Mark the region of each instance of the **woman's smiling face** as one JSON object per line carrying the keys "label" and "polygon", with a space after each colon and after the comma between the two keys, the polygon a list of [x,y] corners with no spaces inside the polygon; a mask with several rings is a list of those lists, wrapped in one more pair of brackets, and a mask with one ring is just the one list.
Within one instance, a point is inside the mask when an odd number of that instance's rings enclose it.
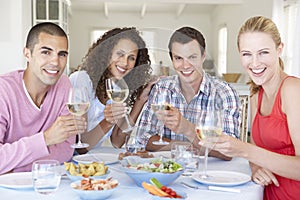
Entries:
{"label": "woman's smiling face", "polygon": [[135,43],[128,39],[122,39],[113,47],[110,62],[109,69],[114,77],[118,78],[122,78],[123,77],[131,71],[134,67],[137,59],[138,51],[138,47]]}
{"label": "woman's smiling face", "polygon": [[276,72],[280,69],[279,61],[279,57],[282,52],[283,44],[280,44],[277,48],[274,41],[270,35],[262,32],[247,32],[240,35],[239,48],[240,57],[242,65],[247,71],[251,79],[258,85],[262,85],[272,78]]}

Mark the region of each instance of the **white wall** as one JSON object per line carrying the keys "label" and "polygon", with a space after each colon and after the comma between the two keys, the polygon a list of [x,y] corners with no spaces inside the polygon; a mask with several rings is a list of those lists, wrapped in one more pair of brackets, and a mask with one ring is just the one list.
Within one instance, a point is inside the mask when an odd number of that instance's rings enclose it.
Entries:
{"label": "white wall", "polygon": [[16,69],[25,68],[25,62],[23,56],[23,47],[25,43],[25,38],[27,31],[31,25],[31,9],[30,11],[31,4],[31,0],[0,0],[0,25],[1,29],[0,34],[0,53],[1,57],[0,64],[0,74],[2,74]]}
{"label": "white wall", "polygon": [[167,45],[170,36],[174,30],[182,26],[192,26],[202,31],[209,44],[211,39],[211,35],[210,18],[209,14],[199,14],[195,19],[195,15],[183,14],[178,20],[174,15],[168,14],[163,14],[147,15],[142,19],[140,19],[138,14],[122,13],[110,15],[108,19],[104,17],[104,15],[98,12],[86,12],[73,10],[72,15],[69,20],[69,27],[71,48],[70,53],[70,67],[73,68],[78,65],[90,46],[89,42],[90,42],[89,36],[90,31],[96,29],[109,29],[117,27],[130,27],[134,26],[141,30],[155,31],[156,36],[154,49],[156,49],[158,53],[157,57],[157,61],[162,60],[164,64],[172,65],[171,64],[169,57],[167,53]]}
{"label": "white wall", "polygon": [[203,12],[196,14],[188,14],[184,12],[178,19],[174,15],[168,14],[161,14],[149,15],[148,12],[142,20],[137,13],[128,13],[110,14],[108,18],[105,18],[103,13],[99,12],[88,12],[73,10],[69,22],[70,40],[71,44],[70,55],[70,67],[73,68],[78,65],[90,46],[89,32],[94,29],[100,28],[105,29],[110,29],[115,27],[134,26],[141,30],[148,29],[155,30],[157,36],[155,49],[162,49],[157,51],[156,62],[162,60],[164,64],[171,66],[171,63],[167,51],[167,45],[169,37],[174,30],[183,26],[191,26],[200,30],[204,35],[206,39],[208,58],[212,59],[216,62],[217,58],[217,39],[218,27],[223,24],[227,24],[228,30],[228,56],[227,58],[228,72],[236,72],[243,73],[243,75],[239,82],[244,82],[246,79],[246,75],[240,64],[240,60],[236,46],[236,39],[238,31],[243,22],[248,18],[255,15],[263,15],[268,17],[272,17],[273,0],[244,0],[244,5],[234,5],[218,6],[212,11]]}
{"label": "white wall", "polygon": [[[228,72],[245,72],[241,68],[238,53],[236,47],[236,38],[238,30],[242,24],[248,17],[259,14],[271,17],[273,0],[244,0],[244,5],[226,6],[219,6],[212,11],[202,12],[196,15],[184,13],[177,19],[175,15],[167,14],[161,14],[149,15],[148,12],[142,20],[137,13],[126,13],[112,14],[106,19],[103,13],[97,12],[86,12],[73,10],[69,20],[70,58],[69,65],[72,69],[78,65],[90,46],[90,31],[99,28],[108,29],[116,27],[135,26],[141,30],[151,30],[155,31],[157,36],[154,48],[157,50],[156,61],[163,60],[163,63],[172,66],[167,51],[167,45],[169,37],[173,30],[183,26],[192,26],[202,31],[206,39],[207,45],[208,57],[217,60],[217,54],[216,50],[217,44],[217,28],[222,24],[226,23],[228,27]],[[31,0],[0,0],[0,25],[1,29],[0,34],[0,53],[1,57],[0,64],[0,74],[16,69],[25,68],[25,61],[23,57],[22,51],[25,44],[25,38],[31,26]]]}
{"label": "white wall", "polygon": [[226,24],[228,28],[228,41],[227,43],[228,47],[228,51],[227,64],[229,73],[241,73],[244,75],[240,78],[239,82],[243,82],[247,81],[247,76],[245,72],[240,63],[240,60],[237,48],[237,38],[238,32],[241,26],[249,17],[257,15],[262,15],[271,18],[272,16],[273,0],[263,0],[265,1],[257,0],[244,0],[244,5],[236,5],[218,6],[212,14],[213,29],[212,31],[214,40],[213,41],[213,56],[214,60],[217,60],[218,48],[217,43],[218,33],[218,29],[221,25]]}

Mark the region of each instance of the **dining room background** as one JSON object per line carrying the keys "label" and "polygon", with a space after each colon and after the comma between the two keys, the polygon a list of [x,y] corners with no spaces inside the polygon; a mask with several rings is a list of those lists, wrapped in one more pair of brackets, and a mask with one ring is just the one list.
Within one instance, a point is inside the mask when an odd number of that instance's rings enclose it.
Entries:
{"label": "dining room background", "polygon": [[207,70],[212,70],[216,75],[223,76],[219,73],[241,73],[242,75],[237,82],[243,84],[249,79],[241,66],[236,45],[236,38],[240,25],[248,18],[255,15],[263,15],[273,19],[279,27],[285,47],[283,58],[286,64],[285,70],[290,74],[300,76],[299,57],[300,39],[295,35],[299,35],[300,23],[299,0],[187,0],[176,1],[172,0],[128,0],[126,4],[121,0],[110,1],[106,0],[12,0],[8,1],[0,0],[1,4],[0,9],[0,48],[0,74],[16,69],[24,68],[26,63],[22,53],[25,42],[26,33],[32,25],[44,21],[52,21],[61,25],[69,35],[70,45],[70,53],[67,73],[78,65],[92,43],[99,35],[103,31],[116,27],[135,26],[140,30],[148,45],[151,55],[152,64],[155,72],[157,72],[157,66],[162,65],[170,67],[172,73],[171,62],[168,55],[167,46],[168,38],[174,30],[182,26],[192,26],[202,31],[206,39],[207,45]]}

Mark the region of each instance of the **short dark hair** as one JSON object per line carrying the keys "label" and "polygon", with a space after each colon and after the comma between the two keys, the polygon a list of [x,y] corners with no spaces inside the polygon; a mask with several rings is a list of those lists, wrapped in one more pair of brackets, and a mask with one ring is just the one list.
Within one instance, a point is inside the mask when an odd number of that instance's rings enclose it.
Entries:
{"label": "short dark hair", "polygon": [[174,32],[171,37],[169,41],[168,47],[169,49],[169,54],[172,60],[172,44],[175,42],[182,43],[180,44],[185,44],[192,41],[192,40],[196,40],[198,43],[202,54],[202,56],[206,48],[205,39],[202,33],[199,31],[193,28],[189,27],[182,27]]}
{"label": "short dark hair", "polygon": [[65,32],[61,27],[56,24],[49,22],[45,22],[37,24],[31,28],[28,34],[26,42],[26,48],[30,49],[31,53],[33,51],[34,47],[39,41],[39,37],[40,33],[44,33],[49,34],[55,36],[62,36],[66,38],[68,42],[68,38]]}

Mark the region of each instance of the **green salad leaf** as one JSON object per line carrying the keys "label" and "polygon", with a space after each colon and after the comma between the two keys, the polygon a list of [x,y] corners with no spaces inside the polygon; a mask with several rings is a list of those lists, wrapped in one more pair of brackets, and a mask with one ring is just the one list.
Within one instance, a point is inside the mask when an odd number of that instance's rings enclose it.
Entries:
{"label": "green salad leaf", "polygon": [[153,159],[150,163],[146,163],[130,164],[127,166],[129,168],[146,171],[153,172],[172,173],[182,170],[183,168],[180,164],[175,162],[175,161],[170,160],[164,161],[160,159]]}

